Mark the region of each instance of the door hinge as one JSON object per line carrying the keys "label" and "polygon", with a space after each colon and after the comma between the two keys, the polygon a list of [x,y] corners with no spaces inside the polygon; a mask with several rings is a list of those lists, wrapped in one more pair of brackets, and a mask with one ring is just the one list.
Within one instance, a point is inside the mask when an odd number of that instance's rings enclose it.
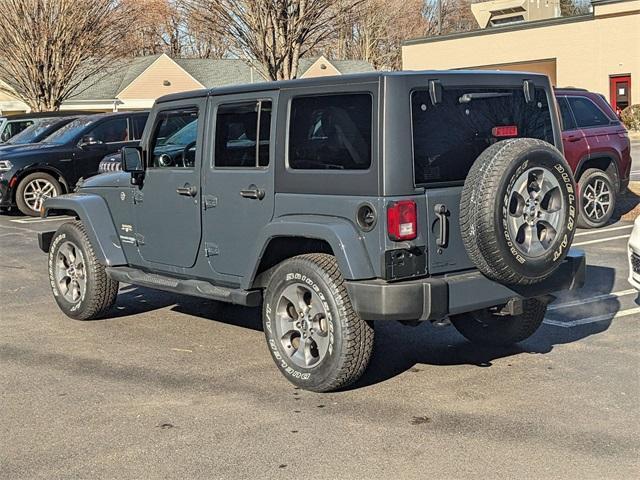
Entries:
{"label": "door hinge", "polygon": [[135,204],[139,204],[143,203],[143,199],[144,195],[142,192],[136,191],[133,196],[133,203]]}
{"label": "door hinge", "polygon": [[135,233],[134,235],[136,242],[136,243],[138,246],[143,245],[145,244],[143,235],[138,233]]}
{"label": "door hinge", "polygon": [[212,243],[205,243],[205,256],[208,257],[214,256],[219,254],[219,249],[217,245]]}
{"label": "door hinge", "polygon": [[204,197],[204,210],[214,208],[216,207],[218,202],[218,198],[216,196],[206,195]]}

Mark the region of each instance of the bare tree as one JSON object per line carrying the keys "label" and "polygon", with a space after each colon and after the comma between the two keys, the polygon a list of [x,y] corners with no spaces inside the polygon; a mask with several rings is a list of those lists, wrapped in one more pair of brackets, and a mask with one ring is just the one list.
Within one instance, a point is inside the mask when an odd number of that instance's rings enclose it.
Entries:
{"label": "bare tree", "polygon": [[0,0],[0,9],[5,17],[0,23],[0,37],[2,44],[0,51],[0,77],[10,88],[0,87],[9,94],[17,96],[35,111],[57,110],[63,101],[73,95],[82,83],[107,71],[113,60],[123,54],[123,41],[132,24],[132,14],[117,0]]}
{"label": "bare tree", "polygon": [[561,13],[563,17],[581,15],[585,14],[589,12],[589,0],[560,0],[560,5]]}
{"label": "bare tree", "polygon": [[297,77],[299,59],[325,39],[333,35],[338,25],[334,18],[349,14],[362,0],[344,0],[339,3],[331,0],[187,0],[190,12],[210,31],[229,40],[231,53],[247,61],[264,72],[267,78],[274,80],[289,79]]}
{"label": "bare tree", "polygon": [[351,15],[344,15],[335,21],[340,23],[340,28],[332,38],[317,47],[315,53],[323,53],[331,58],[342,59],[354,59],[365,60],[371,64],[377,69],[390,70],[396,70],[401,68],[401,46],[403,39],[422,36],[428,25],[423,14],[424,0],[365,0],[359,7],[351,11]]}

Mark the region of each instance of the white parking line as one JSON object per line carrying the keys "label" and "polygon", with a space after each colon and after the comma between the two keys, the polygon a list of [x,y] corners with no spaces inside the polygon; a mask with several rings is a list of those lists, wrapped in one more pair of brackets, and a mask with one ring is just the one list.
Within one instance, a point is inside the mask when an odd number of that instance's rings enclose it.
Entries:
{"label": "white parking line", "polygon": [[603,229],[592,229],[585,232],[580,232],[575,234],[575,237],[587,235],[590,235],[602,233],[614,231],[633,228],[633,224],[629,225],[628,225],[612,227]]}
{"label": "white parking line", "polygon": [[635,307],[630,309],[619,311],[616,313],[611,313],[570,321],[566,321],[566,322],[545,318],[543,322],[545,324],[565,328],[569,328],[603,321],[616,319],[622,317],[633,315],[640,313],[640,307]]}
{"label": "white parking line", "polygon": [[634,289],[629,289],[621,291],[598,295],[591,297],[570,301],[565,303],[557,304],[553,304],[548,307],[548,311],[557,310],[576,306],[608,299],[617,298],[624,296],[638,293],[638,291]]}
{"label": "white parking line", "polygon": [[10,220],[11,222],[25,224],[56,221],[64,220],[68,220],[74,217],[66,216],[59,216],[61,217],[41,218],[35,217],[24,219],[18,219]]}
{"label": "white parking line", "polygon": [[573,243],[572,246],[576,246],[587,245],[609,241],[620,239],[628,238],[632,235],[628,234],[627,235],[623,235],[593,240],[583,242]]}

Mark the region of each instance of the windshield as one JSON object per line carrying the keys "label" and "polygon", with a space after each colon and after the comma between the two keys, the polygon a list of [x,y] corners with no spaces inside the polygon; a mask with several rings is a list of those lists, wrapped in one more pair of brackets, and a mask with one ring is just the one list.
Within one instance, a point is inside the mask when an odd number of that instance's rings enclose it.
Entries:
{"label": "windshield", "polygon": [[56,118],[49,118],[37,119],[34,124],[19,133],[6,142],[8,144],[17,145],[22,144],[35,143],[42,139],[42,135],[48,132],[51,128],[57,124],[63,125],[69,120],[66,118],[62,118],[58,117]]}
{"label": "windshield", "polygon": [[96,122],[101,117],[81,117],[67,124],[45,139],[46,143],[52,143],[61,145],[66,144],[74,140],[78,134],[82,132],[87,127]]}
{"label": "windshield", "polygon": [[545,89],[536,89],[533,101],[527,103],[522,88],[468,88],[443,88],[442,101],[433,106],[428,90],[413,91],[411,99],[414,157],[415,183],[420,184],[463,181],[475,160],[484,150],[494,143],[505,138],[524,137],[542,139],[554,145],[551,112]]}

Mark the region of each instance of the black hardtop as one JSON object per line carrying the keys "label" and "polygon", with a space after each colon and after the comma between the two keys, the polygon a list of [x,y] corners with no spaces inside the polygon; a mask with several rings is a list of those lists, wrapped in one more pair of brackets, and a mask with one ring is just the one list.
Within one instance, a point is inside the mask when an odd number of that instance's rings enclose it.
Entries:
{"label": "black hardtop", "polygon": [[460,77],[470,78],[479,76],[483,78],[492,77],[523,78],[521,79],[547,78],[542,74],[529,72],[486,70],[422,70],[424,71],[371,72],[299,79],[233,85],[210,89],[201,89],[165,95],[157,99],[156,103],[176,101],[210,96],[280,90],[304,87],[325,87],[331,85],[351,85],[361,83],[370,83],[381,82],[386,78],[395,78],[424,76],[429,78]]}

